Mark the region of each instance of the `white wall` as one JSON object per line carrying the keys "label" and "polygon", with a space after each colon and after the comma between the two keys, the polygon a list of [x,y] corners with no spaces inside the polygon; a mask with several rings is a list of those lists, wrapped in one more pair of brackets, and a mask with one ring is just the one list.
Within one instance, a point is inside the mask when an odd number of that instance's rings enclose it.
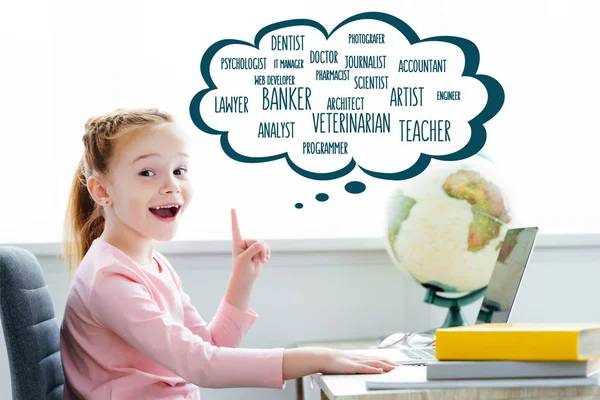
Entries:
{"label": "white wall", "polygon": [[[271,241],[273,256],[257,281],[251,306],[258,312],[259,318],[242,343],[241,347],[292,347],[296,342],[374,337],[396,330],[421,330],[441,325],[445,317],[445,311],[423,303],[424,289],[406,278],[390,262],[385,251],[375,241]],[[529,266],[526,271],[514,309],[513,321],[600,321],[600,311],[594,306],[600,302],[600,292],[597,288],[600,277],[600,236],[548,236],[540,235]],[[211,243],[172,243],[163,250],[179,273],[186,291],[199,311],[207,320],[211,318],[226,287],[230,272],[230,256],[227,242]],[[40,258],[55,307],[57,323],[61,322],[68,289],[68,276],[62,262],[55,257],[56,245],[28,245]],[[295,399],[295,382],[289,381],[285,391],[266,389],[202,389],[203,400],[247,399],[256,400]],[[0,345],[0,399],[9,399],[11,395],[9,370],[5,347]],[[474,322],[480,300],[464,309],[469,323]]]}
{"label": "white wall", "polygon": [[[357,168],[346,178],[332,181],[310,181],[293,172],[283,160],[255,165],[236,162],[224,154],[217,137],[198,131],[189,118],[189,104],[193,94],[207,86],[200,75],[200,59],[209,45],[226,38],[252,41],[259,29],[278,21],[301,18],[313,19],[330,30],[352,15],[368,11],[382,11],[404,20],[422,38],[457,35],[473,42],[480,51],[479,73],[498,79],[507,95],[501,111],[485,125],[487,136],[485,147],[509,182],[510,202],[527,221],[555,233],[599,233],[600,221],[592,172],[598,169],[597,150],[600,138],[594,131],[600,85],[597,44],[600,34],[599,1],[536,0],[495,2],[434,0],[424,1],[347,0],[343,2],[308,0],[282,3],[278,0],[232,2],[107,0],[101,3],[70,0],[11,2],[0,14],[0,33],[3,38],[2,59],[18,61],[0,63],[0,108],[6,116],[0,136],[0,190],[19,191],[19,205],[29,213],[3,213],[0,242],[59,242],[70,181],[83,150],[81,139],[86,118],[121,107],[151,106],[168,109],[197,140],[192,151],[197,194],[181,224],[178,240],[220,240],[229,238],[229,206],[239,208],[243,233],[258,237],[294,238],[380,236],[385,194],[393,183],[368,177]],[[357,196],[348,195],[342,187],[350,180],[364,181],[368,190]],[[14,196],[1,195],[0,210],[14,208]],[[571,207],[569,185],[577,188],[577,207]],[[330,200],[319,204],[313,197],[321,191],[330,194]],[[299,201],[306,205],[300,212],[292,206]],[[39,207],[39,196],[44,197],[44,207]]]}

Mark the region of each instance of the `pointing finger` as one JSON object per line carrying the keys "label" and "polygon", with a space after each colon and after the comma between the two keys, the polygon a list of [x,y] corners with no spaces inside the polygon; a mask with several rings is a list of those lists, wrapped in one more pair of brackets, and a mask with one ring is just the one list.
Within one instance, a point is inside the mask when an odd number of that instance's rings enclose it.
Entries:
{"label": "pointing finger", "polygon": [[236,210],[232,208],[231,211],[232,236],[233,245],[236,247],[240,247],[243,242],[242,236],[241,235],[237,218]]}

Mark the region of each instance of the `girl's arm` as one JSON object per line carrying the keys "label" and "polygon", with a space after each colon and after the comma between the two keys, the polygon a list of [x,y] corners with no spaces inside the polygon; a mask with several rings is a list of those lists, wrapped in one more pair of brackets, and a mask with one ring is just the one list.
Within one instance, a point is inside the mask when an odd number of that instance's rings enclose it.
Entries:
{"label": "girl's arm", "polygon": [[214,346],[189,330],[186,326],[173,319],[169,314],[161,310],[144,284],[138,281],[136,274],[130,274],[120,266],[109,266],[99,270],[93,280],[88,300],[91,313],[99,325],[109,329],[138,351],[142,355],[158,363],[187,381],[202,387],[210,388],[255,387],[282,389],[285,385],[282,368],[283,364],[283,348],[263,349],[245,349]]}
{"label": "girl's arm", "polygon": [[213,346],[175,320],[167,313],[160,310],[143,283],[136,281],[137,276],[118,266],[101,268],[94,277],[88,299],[89,309],[98,324],[109,329],[146,357],[158,363],[189,382],[201,387],[214,388],[255,387],[284,389],[286,380],[318,372],[329,374],[376,373],[393,369],[394,364],[380,357],[353,355],[338,350],[319,348],[295,348],[245,349]]}
{"label": "girl's arm", "polygon": [[367,356],[350,353],[335,349],[314,347],[300,348],[284,349],[283,356],[283,379],[286,380],[298,378],[316,373],[333,374],[376,374],[389,371],[399,365],[382,357]]}
{"label": "girl's arm", "polygon": [[247,311],[250,307],[250,303],[255,282],[254,280],[244,279],[241,275],[234,272],[232,274],[224,297],[227,302],[235,306],[242,311]]}
{"label": "girl's arm", "polygon": [[232,299],[232,292],[240,293],[249,299],[251,288],[241,291],[239,281],[232,276],[228,290],[229,295],[226,295],[221,301],[212,320],[208,323],[203,319],[191,302],[190,296],[183,289],[181,279],[178,274],[167,259],[162,254],[157,252],[162,265],[170,270],[175,280],[180,293],[184,316],[183,321],[184,325],[193,333],[199,336],[205,341],[213,345],[223,347],[239,347],[243,338],[251,327],[258,316],[252,309],[239,307],[239,302],[234,295]]}
{"label": "girl's arm", "polygon": [[183,291],[181,291],[182,302],[184,315],[184,325],[194,333],[206,341],[213,345],[223,347],[239,347],[243,338],[259,316],[251,309],[243,311],[230,303],[224,298],[222,298],[214,316],[208,324],[201,316],[191,302],[189,295]]}

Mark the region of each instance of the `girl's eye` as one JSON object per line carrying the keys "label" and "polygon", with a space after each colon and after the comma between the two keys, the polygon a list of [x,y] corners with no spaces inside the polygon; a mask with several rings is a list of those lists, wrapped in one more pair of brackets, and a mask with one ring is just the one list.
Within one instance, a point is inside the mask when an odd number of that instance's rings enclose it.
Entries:
{"label": "girl's eye", "polygon": [[154,176],[152,175],[148,175],[144,173],[147,173],[153,174],[155,173],[149,170],[145,170],[141,172],[140,175],[145,176]]}
{"label": "girl's eye", "polygon": [[179,168],[175,170],[175,172],[178,171],[182,171],[182,172],[178,174],[176,172],[176,175],[184,175],[187,171],[187,169],[183,168]]}

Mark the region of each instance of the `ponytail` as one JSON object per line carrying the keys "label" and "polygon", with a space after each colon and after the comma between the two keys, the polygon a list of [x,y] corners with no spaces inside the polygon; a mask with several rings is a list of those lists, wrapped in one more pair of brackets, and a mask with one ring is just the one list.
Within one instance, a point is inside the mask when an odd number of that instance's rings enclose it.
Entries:
{"label": "ponytail", "polygon": [[64,231],[63,254],[68,266],[70,273],[75,271],[94,240],[102,234],[104,227],[104,218],[101,209],[92,198],[87,189],[87,180],[85,174],[84,158],[82,157],[72,180],[70,192],[64,224]]}

